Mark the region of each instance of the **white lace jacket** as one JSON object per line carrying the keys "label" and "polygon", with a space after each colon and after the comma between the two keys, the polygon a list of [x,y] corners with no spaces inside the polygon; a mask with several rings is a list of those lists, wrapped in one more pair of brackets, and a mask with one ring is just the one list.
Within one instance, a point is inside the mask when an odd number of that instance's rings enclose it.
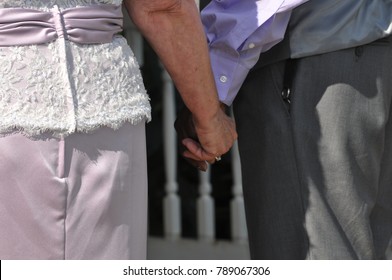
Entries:
{"label": "white lace jacket", "polygon": [[[6,134],[20,131],[29,136],[37,135],[43,132],[49,132],[56,136],[65,136],[77,131],[90,132],[98,127],[107,126],[115,129],[128,121],[134,124],[150,119],[150,104],[142,80],[139,68],[134,56],[125,39],[117,35],[111,43],[86,45],[65,41],[56,40],[47,44],[9,47],[0,47],[0,134]],[[56,5],[61,9],[103,3],[120,5],[123,0],[0,0],[0,8],[22,7],[48,11]]]}

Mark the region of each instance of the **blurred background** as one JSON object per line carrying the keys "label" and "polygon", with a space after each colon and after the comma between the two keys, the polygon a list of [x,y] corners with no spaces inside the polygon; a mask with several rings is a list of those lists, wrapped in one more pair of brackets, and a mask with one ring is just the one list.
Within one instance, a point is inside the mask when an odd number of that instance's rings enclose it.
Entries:
{"label": "blurred background", "polygon": [[[223,156],[221,161],[209,167],[209,172],[200,172],[188,164],[177,152],[179,144],[177,140],[173,125],[176,114],[183,105],[170,78],[162,67],[155,53],[143,39],[133,25],[129,18],[125,17],[124,28],[124,35],[127,39],[140,63],[145,85],[151,99],[152,109],[152,121],[146,125],[147,143],[149,194],[149,222],[148,259],[249,259],[245,218],[243,204],[240,168],[238,154],[236,145],[230,153]],[[201,10],[210,0],[195,0]]]}

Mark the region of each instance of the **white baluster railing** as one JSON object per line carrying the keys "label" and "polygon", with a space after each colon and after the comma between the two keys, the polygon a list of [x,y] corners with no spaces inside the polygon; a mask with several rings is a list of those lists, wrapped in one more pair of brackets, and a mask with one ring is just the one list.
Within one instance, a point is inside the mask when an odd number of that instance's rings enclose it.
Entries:
{"label": "white baluster railing", "polygon": [[198,239],[206,241],[211,241],[215,239],[215,207],[213,198],[211,197],[212,187],[210,180],[210,166],[207,171],[199,173],[199,181],[200,179],[199,188],[199,197],[197,201],[197,225]]}
{"label": "white baluster railing", "polygon": [[178,238],[181,234],[181,224],[180,199],[178,194],[177,171],[177,159],[176,138],[176,134],[173,126],[175,119],[175,92],[172,80],[166,71],[164,69],[163,74],[164,91],[163,89],[163,103],[164,107],[163,114],[164,149],[166,182],[165,187],[166,195],[164,199],[163,209],[164,213],[164,232],[166,237],[171,238]]}
{"label": "white baluster railing", "polygon": [[237,141],[232,148],[232,163],[233,185],[233,193],[234,197],[230,203],[231,219],[231,229],[232,239],[237,242],[247,242],[247,232],[245,214],[243,194],[242,185],[242,180],[240,160],[239,156],[238,147]]}
{"label": "white baluster railing", "polygon": [[199,0],[195,0],[196,6],[197,4],[198,9],[200,9],[200,1]]}

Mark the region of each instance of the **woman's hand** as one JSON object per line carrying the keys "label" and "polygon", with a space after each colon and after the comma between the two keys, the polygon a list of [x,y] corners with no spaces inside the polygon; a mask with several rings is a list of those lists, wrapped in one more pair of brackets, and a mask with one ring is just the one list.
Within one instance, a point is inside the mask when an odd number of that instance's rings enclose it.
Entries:
{"label": "woman's hand", "polygon": [[180,151],[182,155],[190,164],[203,171],[207,171],[207,162],[212,164],[221,156],[229,151],[237,137],[234,120],[227,115],[222,105],[213,118],[201,124],[186,107],[180,112],[175,123],[175,127],[176,129],[182,144]]}

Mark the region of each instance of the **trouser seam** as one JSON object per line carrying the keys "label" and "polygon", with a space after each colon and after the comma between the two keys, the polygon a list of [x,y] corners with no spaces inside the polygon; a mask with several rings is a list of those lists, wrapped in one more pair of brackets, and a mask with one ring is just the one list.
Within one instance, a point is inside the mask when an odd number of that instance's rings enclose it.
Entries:
{"label": "trouser seam", "polygon": [[[292,145],[294,165],[296,176],[297,181],[299,188],[301,204],[302,208],[302,212],[304,219],[303,226],[304,240],[306,247],[306,259],[312,259],[311,254],[309,237],[306,228],[306,207],[303,196],[305,192],[305,188],[303,183],[302,177],[299,170],[299,166],[298,155],[294,131],[292,115],[291,109],[289,112],[289,116],[288,120],[290,128],[291,145]],[[295,98],[294,81],[295,76],[296,72],[292,71],[290,74],[293,76],[290,78],[291,82],[291,89],[292,98]]]}

